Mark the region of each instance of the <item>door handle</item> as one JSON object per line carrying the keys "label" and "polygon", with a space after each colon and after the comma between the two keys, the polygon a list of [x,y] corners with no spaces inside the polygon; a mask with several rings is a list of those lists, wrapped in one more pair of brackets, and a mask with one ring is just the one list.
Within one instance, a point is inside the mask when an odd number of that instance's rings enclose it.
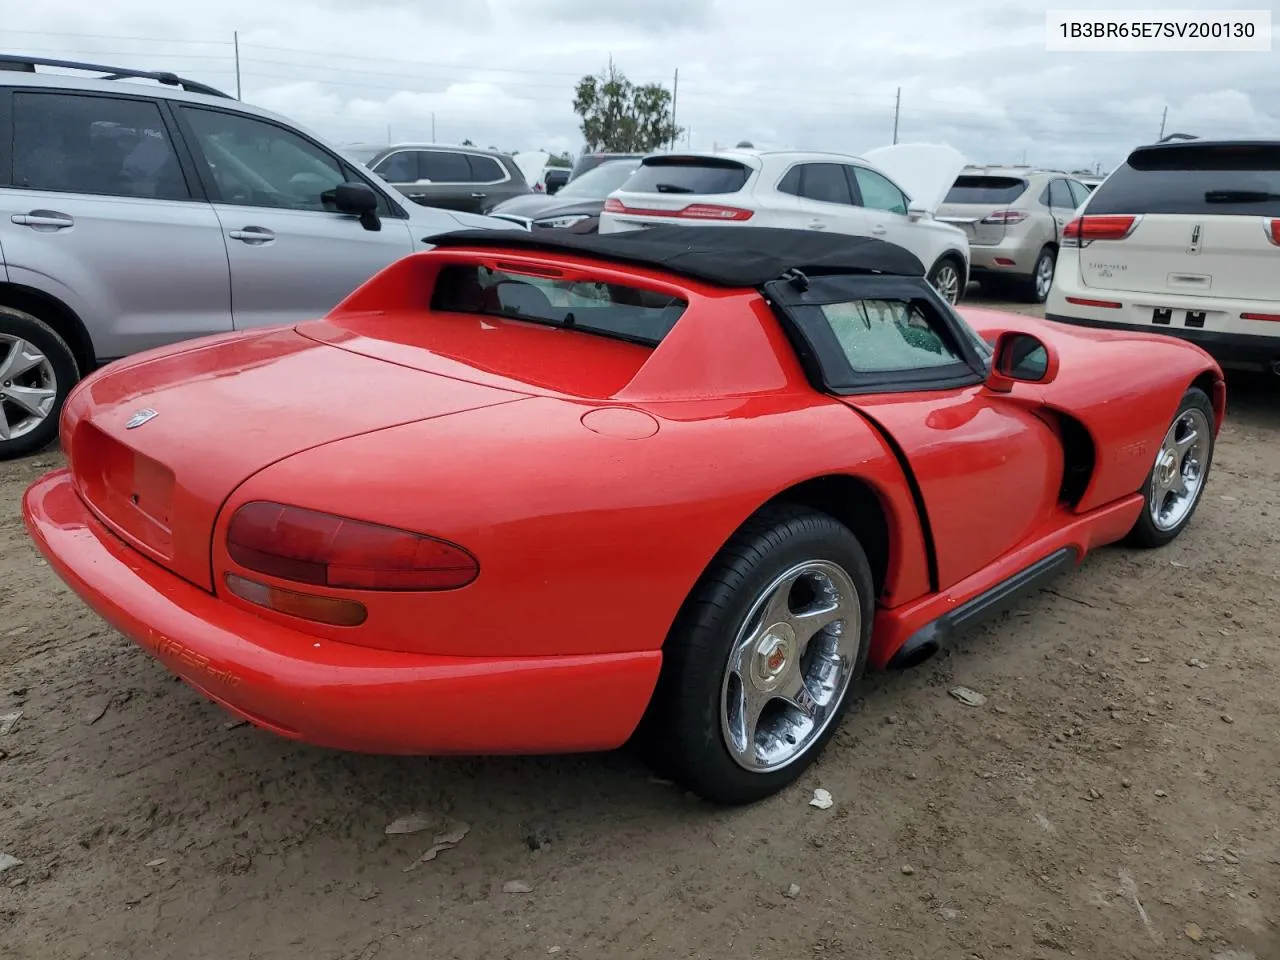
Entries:
{"label": "door handle", "polygon": [[227,236],[249,244],[264,245],[273,241],[275,237],[273,231],[263,227],[249,226],[242,229],[229,231]]}
{"label": "door handle", "polygon": [[16,214],[11,217],[11,221],[15,224],[39,228],[43,227],[57,229],[68,228],[74,225],[74,219],[68,215],[56,211],[44,210],[36,210],[26,214]]}
{"label": "door handle", "polygon": [[478,199],[483,199],[487,197],[487,194],[482,192],[474,192],[470,194],[471,198]]}
{"label": "door handle", "polygon": [[808,228],[816,230],[822,230],[826,228],[826,222],[816,218],[808,222]]}
{"label": "door handle", "polygon": [[879,225],[874,227],[871,231],[873,235],[879,236],[883,236],[888,232],[886,227]]}

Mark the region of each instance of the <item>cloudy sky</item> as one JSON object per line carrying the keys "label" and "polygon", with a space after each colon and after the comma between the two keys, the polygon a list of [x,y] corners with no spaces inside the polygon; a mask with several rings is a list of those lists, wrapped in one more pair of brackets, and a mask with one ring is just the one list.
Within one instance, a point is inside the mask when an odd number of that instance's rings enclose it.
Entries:
{"label": "cloudy sky", "polygon": [[[1280,49],[1272,53],[1157,54],[1045,53],[1045,10],[1069,4],[998,0],[900,0],[885,4],[837,0],[223,0],[207,4],[186,0],[44,0],[29,4],[8,3],[1,30],[7,51],[170,70],[235,91],[233,33],[239,32],[243,99],[292,117],[335,142],[431,140],[454,143],[469,138],[481,146],[578,152],[582,144],[571,102],[576,79],[603,68],[609,56],[633,81],[671,83],[679,70],[677,118],[694,150],[750,139],[755,145],[858,152],[891,142],[896,92],[901,88],[900,140],[948,142],[976,162],[1026,162],[1070,168],[1113,165],[1135,144],[1155,140],[1167,106],[1167,131],[1213,136],[1280,136]],[[1201,9],[1276,6],[1276,1],[1184,0],[1180,6]],[[1077,0],[1074,8],[1104,8],[1097,0]],[[1151,7],[1142,0],[1127,0],[1126,8]]]}

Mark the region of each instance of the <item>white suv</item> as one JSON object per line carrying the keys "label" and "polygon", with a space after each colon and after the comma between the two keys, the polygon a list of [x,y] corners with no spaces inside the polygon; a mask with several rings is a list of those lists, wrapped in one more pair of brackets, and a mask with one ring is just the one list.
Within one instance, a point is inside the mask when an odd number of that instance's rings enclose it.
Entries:
{"label": "white suv", "polygon": [[879,238],[907,249],[920,260],[933,286],[953,304],[965,291],[969,272],[969,244],[965,232],[932,216],[965,164],[964,157],[950,148],[923,144],[902,144],[868,152],[863,158],[838,154],[785,151],[736,150],[708,153],[663,154],[646,157],[631,178],[605,202],[599,225],[600,234],[639,229],[658,224],[782,227]]}
{"label": "white suv", "polygon": [[1211,141],[1193,140],[1140,147],[1093,192],[1063,235],[1055,280],[1045,309],[1048,319],[1082,326],[1158,332],[1194,342],[1216,357],[1223,366],[1280,372],[1280,141]]}

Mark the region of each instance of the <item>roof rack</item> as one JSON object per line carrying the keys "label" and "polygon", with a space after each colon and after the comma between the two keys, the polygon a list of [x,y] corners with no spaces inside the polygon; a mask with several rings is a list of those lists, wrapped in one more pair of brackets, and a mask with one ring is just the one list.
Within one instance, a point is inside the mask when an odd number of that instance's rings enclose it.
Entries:
{"label": "roof rack", "polygon": [[68,61],[25,56],[0,54],[0,70],[35,73],[37,66],[86,71],[104,74],[100,79],[150,79],[165,85],[178,87],[184,91],[229,99],[230,95],[216,88],[178,76],[170,72],[137,70],[73,61]]}

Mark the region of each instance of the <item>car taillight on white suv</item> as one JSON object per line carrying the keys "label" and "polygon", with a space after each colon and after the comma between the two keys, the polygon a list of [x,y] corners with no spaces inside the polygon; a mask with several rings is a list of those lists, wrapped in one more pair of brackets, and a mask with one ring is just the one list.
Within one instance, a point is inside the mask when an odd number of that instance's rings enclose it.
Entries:
{"label": "car taillight on white suv", "polygon": [[1268,237],[1271,243],[1280,247],[1280,219],[1271,219],[1268,224]]}
{"label": "car taillight on white suv", "polygon": [[1062,232],[1061,245],[1067,247],[1085,247],[1098,240],[1122,240],[1130,235],[1141,218],[1133,215],[1084,215],[1069,222]]}
{"label": "car taillight on white suv", "polygon": [[739,222],[751,219],[754,211],[742,208],[716,204],[700,203],[693,203],[678,209],[658,209],[630,206],[615,198],[609,198],[603,208],[604,212],[633,216],[642,216],[709,221],[730,221]]}

